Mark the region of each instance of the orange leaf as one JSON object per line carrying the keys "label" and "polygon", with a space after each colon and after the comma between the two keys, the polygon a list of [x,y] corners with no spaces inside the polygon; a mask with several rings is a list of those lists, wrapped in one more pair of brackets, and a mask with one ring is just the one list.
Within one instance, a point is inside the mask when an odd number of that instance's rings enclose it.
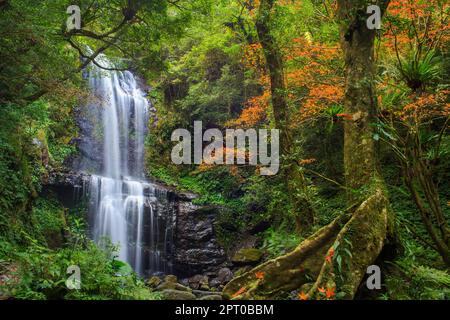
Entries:
{"label": "orange leaf", "polygon": [[324,293],[327,291],[322,287],[319,287],[318,290],[319,292]]}
{"label": "orange leaf", "polygon": [[329,299],[334,297],[335,295],[335,288],[327,288],[326,293],[326,297],[329,298]]}
{"label": "orange leaf", "polygon": [[241,295],[247,291],[248,290],[244,287],[243,287],[239,289],[236,293],[232,295],[232,298],[235,298]]}
{"label": "orange leaf", "polygon": [[333,248],[331,248],[328,253],[326,257],[326,261],[329,263],[331,263],[332,259],[334,255],[335,251]]}
{"label": "orange leaf", "polygon": [[353,120],[353,116],[349,114],[340,113],[342,114],[337,114],[337,117],[339,117],[349,120]]}
{"label": "orange leaf", "polygon": [[256,277],[256,278],[261,280],[264,279],[265,275],[265,273],[261,271],[255,273]]}
{"label": "orange leaf", "polygon": [[308,300],[308,295],[303,292],[299,293],[298,296],[299,300]]}
{"label": "orange leaf", "polygon": [[301,166],[311,164],[315,162],[317,160],[315,159],[304,159],[299,162],[299,163]]}

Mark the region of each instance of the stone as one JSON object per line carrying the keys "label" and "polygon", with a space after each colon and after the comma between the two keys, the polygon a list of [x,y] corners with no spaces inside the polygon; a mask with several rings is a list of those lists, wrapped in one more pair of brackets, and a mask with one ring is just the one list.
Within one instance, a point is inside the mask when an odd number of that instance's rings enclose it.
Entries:
{"label": "stone", "polygon": [[234,264],[240,265],[251,264],[255,264],[262,260],[263,253],[261,250],[254,248],[244,248],[246,249],[241,249],[233,256],[231,260]]}
{"label": "stone", "polygon": [[233,272],[228,268],[223,268],[221,269],[220,269],[217,275],[217,279],[222,283],[227,283],[233,279]]}
{"label": "stone", "polygon": [[176,229],[176,236],[174,246],[174,260],[173,269],[176,274],[182,277],[188,277],[200,273],[204,274],[209,271],[216,272],[226,260],[226,252],[218,243],[214,229],[214,223],[218,208],[197,206],[188,201],[179,201]]}
{"label": "stone", "polygon": [[152,288],[155,288],[159,286],[162,282],[162,281],[159,277],[155,276],[153,276],[146,281],[146,285]]}
{"label": "stone", "polygon": [[208,284],[201,284],[199,288],[201,290],[207,291],[211,290]]}
{"label": "stone", "polygon": [[185,278],[179,281],[182,285],[183,285],[188,287],[189,285],[189,278]]}
{"label": "stone", "polygon": [[176,276],[174,275],[167,275],[164,279],[165,282],[174,282],[174,283],[178,282],[178,280]]}
{"label": "stone", "polygon": [[178,283],[176,283],[175,288],[177,290],[183,291],[187,291],[191,292],[192,290],[192,289],[186,286],[182,285]]}
{"label": "stone", "polygon": [[163,295],[165,299],[170,300],[195,300],[196,298],[196,296],[190,292],[174,290],[170,289],[167,289],[162,291],[162,295]]}
{"label": "stone", "polygon": [[209,283],[209,278],[207,276],[203,276],[199,283],[200,284],[199,289],[204,291],[208,291],[210,290]]}
{"label": "stone", "polygon": [[222,281],[221,281],[217,278],[215,278],[210,281],[210,285],[211,289],[214,288],[215,288],[219,287],[222,283]]}
{"label": "stone", "polygon": [[192,293],[198,297],[200,298],[206,296],[213,295],[217,295],[217,293],[216,292],[208,291],[197,290],[193,290]]}
{"label": "stone", "polygon": [[190,278],[189,279],[189,286],[193,289],[200,289],[201,286],[205,284],[209,285],[208,284],[208,277],[203,275],[196,275]]}
{"label": "stone", "polygon": [[197,300],[223,300],[222,296],[220,295],[215,294],[213,295],[208,295],[200,298]]}
{"label": "stone", "polygon": [[183,291],[190,292],[191,290],[191,289],[178,283],[174,282],[163,282],[156,288],[158,291],[171,290]]}

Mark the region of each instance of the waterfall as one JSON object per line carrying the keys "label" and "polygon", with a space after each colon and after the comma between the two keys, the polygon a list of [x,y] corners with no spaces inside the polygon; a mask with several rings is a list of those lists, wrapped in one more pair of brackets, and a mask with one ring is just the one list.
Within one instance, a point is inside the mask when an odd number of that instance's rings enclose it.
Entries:
{"label": "waterfall", "polygon": [[[85,73],[91,90],[95,98],[87,107],[94,129],[84,133],[99,141],[102,152],[101,163],[91,176],[89,186],[91,234],[94,241],[103,246],[105,239],[110,239],[114,245],[119,247],[118,258],[129,263],[139,275],[146,275],[167,271],[168,252],[167,245],[172,243],[167,239],[172,237],[172,212],[165,193],[157,189],[152,183],[145,181],[144,168],[144,144],[149,116],[150,105],[143,92],[138,85],[135,77],[130,71],[107,71],[95,65],[91,65]],[[114,65],[104,56],[99,56],[96,61],[102,66],[111,69]],[[161,226],[165,231],[162,236],[160,230]]]}

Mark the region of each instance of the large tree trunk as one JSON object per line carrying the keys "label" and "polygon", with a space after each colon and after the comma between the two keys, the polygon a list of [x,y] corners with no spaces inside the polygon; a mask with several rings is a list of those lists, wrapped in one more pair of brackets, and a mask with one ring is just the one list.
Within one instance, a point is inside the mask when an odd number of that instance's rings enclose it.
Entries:
{"label": "large tree trunk", "polygon": [[270,27],[271,23],[272,10],[276,0],[262,0],[259,7],[256,25],[258,36],[263,49],[270,77],[272,106],[276,126],[280,131],[281,135],[280,139],[281,149],[281,165],[286,177],[287,188],[292,200],[293,209],[296,214],[296,223],[298,232],[309,228],[313,224],[315,214],[312,206],[307,196],[307,185],[303,174],[297,163],[297,159],[293,159],[293,147],[292,138],[289,129],[289,115],[287,97],[287,93],[282,56],[275,40],[271,33]]}
{"label": "large tree trunk", "polygon": [[[376,31],[368,29],[366,24],[367,18],[366,9],[372,2],[365,0],[358,0],[352,1],[338,0],[338,18],[341,22],[340,32],[341,36],[341,46],[344,54],[346,73],[345,112],[353,119],[345,121],[344,163],[346,183],[347,187],[353,189],[353,193],[360,191],[360,187],[367,186],[378,173],[375,146],[375,142],[373,138],[373,129],[371,125],[374,121],[377,113],[377,99],[374,86],[374,42]],[[384,0],[380,6],[384,12],[389,1]],[[354,199],[354,193],[349,197]]]}
{"label": "large tree trunk", "polygon": [[[393,234],[392,215],[382,180],[378,173],[376,152],[371,125],[376,113],[376,96],[374,90],[374,44],[375,32],[366,28],[366,11],[369,1],[356,1],[338,0],[338,16],[342,24],[340,30],[342,47],[346,64],[346,88],[345,103],[346,113],[353,117],[345,125],[345,161],[346,182],[349,188],[360,191],[349,195],[349,201],[356,204],[329,225],[323,228],[302,243],[293,252],[265,263],[230,282],[224,289],[224,296],[228,298],[245,299],[259,299],[276,298],[298,288],[310,299],[331,298],[337,297],[351,300],[354,297],[369,266],[375,262],[387,241]],[[384,12],[389,1],[383,1],[381,6]]]}

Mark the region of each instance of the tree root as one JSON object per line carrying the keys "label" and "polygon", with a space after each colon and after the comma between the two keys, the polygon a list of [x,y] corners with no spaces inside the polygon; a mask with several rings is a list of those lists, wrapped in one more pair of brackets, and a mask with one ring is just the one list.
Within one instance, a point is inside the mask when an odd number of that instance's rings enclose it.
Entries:
{"label": "tree root", "polygon": [[285,255],[266,262],[228,283],[223,291],[223,296],[227,299],[276,299],[294,290],[300,290],[304,292],[303,297],[311,299],[331,298],[335,297],[349,299],[353,298],[366,272],[367,267],[373,263],[380,253],[388,236],[391,225],[388,202],[383,190],[379,188],[351,214],[345,213],[301,243],[295,250]]}
{"label": "tree root", "polygon": [[[311,282],[311,278],[316,278],[320,270],[320,261],[344,224],[351,219],[348,214],[344,214],[328,225],[319,230],[313,235],[304,241],[293,251],[285,255],[266,262],[239,277],[236,278],[226,285],[223,291],[224,297],[228,299],[234,298],[251,299],[265,299],[274,298],[281,293],[290,291],[298,288],[305,283]],[[256,274],[264,274],[264,279],[257,279]]]}

